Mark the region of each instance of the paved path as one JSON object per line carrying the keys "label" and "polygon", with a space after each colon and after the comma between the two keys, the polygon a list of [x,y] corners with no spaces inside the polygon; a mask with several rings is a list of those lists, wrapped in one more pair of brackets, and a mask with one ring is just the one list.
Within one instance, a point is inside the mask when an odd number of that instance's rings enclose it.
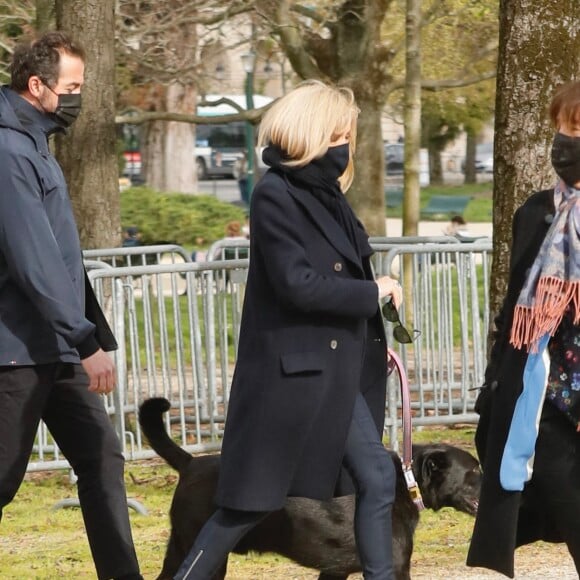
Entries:
{"label": "paved path", "polygon": [[[215,196],[219,199],[226,202],[240,202],[240,197],[239,188],[236,180],[221,180],[199,181],[199,191]],[[443,235],[443,230],[447,225],[448,222],[442,221],[421,221],[419,224],[419,235],[432,236]],[[469,233],[474,236],[492,236],[492,223],[471,223],[467,225]],[[388,236],[402,236],[402,220],[399,218],[386,218]]]}
{"label": "paved path", "polygon": [[[444,235],[444,230],[448,223],[444,221],[420,221],[418,230],[419,236],[435,236]],[[490,222],[482,223],[469,223],[467,227],[469,235],[476,236],[492,236],[493,228]],[[387,236],[402,236],[402,219],[398,218],[386,218]]]}

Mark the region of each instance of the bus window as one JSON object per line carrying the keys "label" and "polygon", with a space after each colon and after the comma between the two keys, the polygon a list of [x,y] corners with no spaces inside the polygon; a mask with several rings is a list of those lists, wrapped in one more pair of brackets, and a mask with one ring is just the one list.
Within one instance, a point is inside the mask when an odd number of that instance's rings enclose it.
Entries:
{"label": "bus window", "polygon": [[196,129],[196,162],[199,179],[206,179],[210,177],[233,177],[233,169],[235,161],[242,155],[245,149],[245,124],[241,122],[234,122],[227,124],[197,124]]}

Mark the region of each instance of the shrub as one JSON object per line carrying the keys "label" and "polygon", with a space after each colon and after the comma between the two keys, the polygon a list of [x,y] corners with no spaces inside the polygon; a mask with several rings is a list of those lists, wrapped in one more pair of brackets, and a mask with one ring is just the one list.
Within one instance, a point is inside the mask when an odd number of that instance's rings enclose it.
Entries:
{"label": "shrub", "polygon": [[122,227],[137,226],[144,244],[163,242],[175,243],[184,246],[197,246],[196,238],[202,237],[207,245],[224,237],[226,224],[233,220],[245,221],[245,213],[242,208],[217,200],[214,196],[173,193],[162,193],[146,187],[133,187],[122,191],[120,199]]}

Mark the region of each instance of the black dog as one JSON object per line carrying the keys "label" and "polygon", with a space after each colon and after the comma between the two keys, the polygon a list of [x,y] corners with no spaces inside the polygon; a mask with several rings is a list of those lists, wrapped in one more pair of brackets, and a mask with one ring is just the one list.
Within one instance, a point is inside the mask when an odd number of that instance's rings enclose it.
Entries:
{"label": "black dog", "polygon": [[[269,515],[241,540],[234,551],[239,554],[272,552],[280,554],[303,566],[320,570],[319,580],[339,580],[361,571],[353,536],[354,496],[343,496],[324,502],[303,498],[288,498],[283,509]],[[213,499],[217,484],[220,456],[216,455],[193,457],[170,439],[163,425],[162,414],[170,408],[170,402],[162,398],[146,400],[140,407],[139,422],[153,449],[175,469],[179,472],[179,481],[175,491],[170,512],[172,528],[162,570],[157,580],[171,579],[189,551],[198,532],[214,511]],[[425,505],[437,510],[444,506],[450,506],[473,515],[477,509],[481,476],[478,461],[466,451],[447,445],[413,446],[415,476],[422,492]],[[413,536],[419,518],[418,511],[409,494],[398,456],[393,453],[397,476],[396,498],[393,513],[393,543],[395,578],[405,580],[410,578],[410,561],[413,548]],[[215,578],[223,580],[226,573],[227,561]]]}

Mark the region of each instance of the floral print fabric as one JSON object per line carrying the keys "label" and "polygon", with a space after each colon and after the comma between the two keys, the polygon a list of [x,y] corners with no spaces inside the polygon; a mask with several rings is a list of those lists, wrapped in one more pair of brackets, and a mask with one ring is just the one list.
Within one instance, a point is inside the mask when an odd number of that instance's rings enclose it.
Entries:
{"label": "floral print fabric", "polygon": [[569,307],[557,331],[551,340],[548,347],[550,358],[550,369],[546,394],[546,398],[569,418],[576,427],[580,421],[580,326],[574,325],[572,314]]}

